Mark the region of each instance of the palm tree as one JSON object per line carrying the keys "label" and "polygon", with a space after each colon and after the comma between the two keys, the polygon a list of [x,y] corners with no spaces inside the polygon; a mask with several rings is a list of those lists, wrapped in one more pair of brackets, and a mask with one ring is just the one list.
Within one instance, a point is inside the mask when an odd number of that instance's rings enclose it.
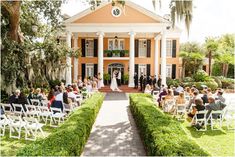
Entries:
{"label": "palm tree", "polygon": [[207,54],[209,61],[209,76],[211,76],[212,66],[212,58],[216,57],[217,55],[218,57],[217,49],[218,51],[218,45],[219,47],[218,40],[216,38],[212,37],[208,37],[207,39],[206,37],[205,46],[206,54]]}

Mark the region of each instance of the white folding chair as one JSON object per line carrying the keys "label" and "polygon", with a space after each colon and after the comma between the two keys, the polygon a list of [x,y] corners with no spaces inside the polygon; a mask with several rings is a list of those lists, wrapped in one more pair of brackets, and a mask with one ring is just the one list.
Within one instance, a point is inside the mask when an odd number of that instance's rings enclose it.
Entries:
{"label": "white folding chair", "polygon": [[41,102],[42,106],[48,106],[48,100],[42,100]]}
{"label": "white folding chair", "polygon": [[0,136],[4,136],[5,135],[5,131],[7,124],[8,126],[10,122],[9,122],[8,118],[4,115],[0,115],[0,130],[1,128],[0,132]]}
{"label": "white folding chair", "polygon": [[[21,133],[22,128],[25,128],[26,124],[21,118],[20,116],[16,116],[10,115],[12,116],[8,116],[9,120],[10,124],[9,122],[10,132],[10,138],[15,138],[20,139]],[[12,135],[13,132],[17,132],[18,134],[18,136],[14,135]]]}
{"label": "white folding chair", "polygon": [[225,108],[225,111],[223,116],[223,120],[225,120],[227,128],[228,129],[235,129],[235,108],[233,107],[228,107],[230,108]]}
{"label": "white folding chair", "polygon": [[[52,113],[51,116],[50,122],[50,126],[57,127],[57,126],[58,125],[61,123],[62,120],[63,122],[66,114],[62,112],[63,111],[59,108],[52,107],[50,108]],[[57,125],[54,125],[52,123],[53,120],[54,124],[57,124]]]}
{"label": "white folding chair", "polygon": [[83,96],[81,94],[77,94],[75,100],[77,103],[78,101],[80,106],[81,105],[83,100]]}
{"label": "white folding chair", "polygon": [[184,116],[186,112],[186,105],[184,104],[176,104],[175,107],[175,115],[178,120],[183,120],[184,118]]}
{"label": "white folding chair", "polygon": [[[211,130],[217,130],[221,129],[222,128],[223,116],[223,110],[219,110],[217,111],[211,111],[209,119],[210,119],[211,126]],[[218,129],[215,128],[215,127],[218,122],[219,124],[219,125]]]}
{"label": "white folding chair", "polygon": [[11,105],[12,104],[7,104],[1,103],[2,108],[5,114],[12,114],[14,110],[13,109]]}
{"label": "white folding chair", "polygon": [[12,106],[13,104],[14,114],[17,115],[21,115],[19,116],[24,115],[25,115],[25,110],[24,112],[23,105],[21,104],[14,104],[13,102]]}
{"label": "white folding chair", "polygon": [[192,124],[194,121],[196,125],[199,124],[200,126],[204,126],[204,129],[200,129],[200,131],[206,131],[207,129],[207,124],[209,123],[207,123],[210,116],[207,118],[207,116],[206,116],[208,111],[206,110],[202,110],[204,111],[197,111],[192,120]]}
{"label": "white folding chair", "polygon": [[170,112],[175,106],[175,100],[166,100],[164,101],[163,110],[165,112]]}
{"label": "white folding chair", "polygon": [[41,106],[39,99],[32,99],[30,100],[32,104],[32,105],[39,106]]}
{"label": "white folding chair", "polygon": [[43,106],[37,106],[37,108],[39,112],[39,121],[41,117],[42,119],[45,123],[46,125],[48,120],[49,120],[48,117],[49,117],[53,114],[52,113],[48,108],[49,107]]}
{"label": "white folding chair", "polygon": [[35,105],[26,105],[27,112],[26,110],[25,115],[28,117],[38,117],[39,119],[39,115],[40,111],[38,111]]}
{"label": "white folding chair", "polygon": [[[40,131],[42,136],[45,137],[44,133],[42,129],[42,127],[45,125],[41,123],[39,123],[37,119],[32,117],[25,117],[23,118],[26,124],[25,129],[26,129],[25,132],[25,139],[28,140],[36,140],[37,135],[38,131]],[[32,137],[31,138],[28,136],[32,135]]]}

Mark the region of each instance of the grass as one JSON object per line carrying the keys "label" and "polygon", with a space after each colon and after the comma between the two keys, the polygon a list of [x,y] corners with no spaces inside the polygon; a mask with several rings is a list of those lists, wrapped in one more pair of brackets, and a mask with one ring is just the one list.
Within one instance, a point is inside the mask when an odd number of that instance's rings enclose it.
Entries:
{"label": "grass", "polygon": [[191,136],[196,142],[213,156],[235,156],[234,143],[235,139],[234,138],[234,130],[228,130],[225,126],[221,129],[223,130],[211,130],[209,127],[207,131],[195,131],[197,130],[193,127],[190,127],[190,126],[189,122],[185,122],[182,124],[185,129],[187,134]]}
{"label": "grass", "polygon": [[[21,137],[20,141],[19,139],[10,138],[9,135],[9,129],[6,129],[5,135],[4,137],[0,137],[0,156],[16,156],[17,151],[21,148],[33,142],[34,141],[26,140],[25,139],[24,131],[22,131]],[[48,136],[55,128],[50,127],[49,124],[48,125],[43,127],[43,129],[45,136]]]}

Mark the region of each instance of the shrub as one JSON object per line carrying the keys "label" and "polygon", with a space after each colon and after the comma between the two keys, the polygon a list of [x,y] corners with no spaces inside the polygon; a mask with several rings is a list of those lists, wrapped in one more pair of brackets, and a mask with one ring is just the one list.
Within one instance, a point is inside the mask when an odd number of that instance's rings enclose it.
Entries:
{"label": "shrub", "polygon": [[170,85],[177,86],[178,86],[179,82],[179,80],[177,79],[172,79],[167,77],[166,80],[167,86],[172,86]]}
{"label": "shrub", "polygon": [[213,91],[217,89],[218,88],[218,84],[213,80],[214,81],[202,82],[196,82],[193,84],[197,86],[195,87],[200,90],[204,89],[203,88],[202,85],[206,85],[207,87],[212,89]]}
{"label": "shrub", "polygon": [[193,78],[189,77],[185,77],[185,79],[184,77],[182,81],[185,82],[193,82],[195,80]]}
{"label": "shrub", "polygon": [[218,77],[212,76],[212,77],[217,84],[218,86],[218,88],[222,88],[222,83],[220,79]]}
{"label": "shrub", "polygon": [[211,79],[206,72],[202,70],[198,70],[193,76],[194,81],[197,82],[202,82],[211,80]]}
{"label": "shrub", "polygon": [[18,151],[17,156],[77,156],[81,155],[83,149],[88,138],[93,124],[96,118],[96,116],[100,108],[104,98],[103,94],[99,93],[95,93],[90,99],[86,100],[84,104],[78,109],[72,113],[68,120],[66,121],[51,134],[47,138],[38,140],[27,146],[23,148]]}
{"label": "shrub", "polygon": [[108,84],[108,83],[111,79],[111,78],[110,74],[106,73],[104,75],[103,73],[103,78],[106,84]]}
{"label": "shrub", "polygon": [[234,89],[234,86],[235,80],[230,78],[226,78],[222,76],[220,76],[216,77],[220,80],[221,80],[222,86],[222,88],[228,89],[226,88],[233,89]]}
{"label": "shrub", "polygon": [[55,80],[50,80],[48,81],[51,88],[54,88],[57,84],[59,86],[61,83],[61,81],[57,79]]}
{"label": "shrub", "polygon": [[147,98],[145,94],[130,94],[130,108],[139,130],[145,146],[147,151],[147,155],[156,156],[208,156],[209,154],[198,145],[191,139],[189,137],[184,131],[180,123],[169,116],[164,114],[161,110],[156,107],[153,102],[151,96],[147,96]]}

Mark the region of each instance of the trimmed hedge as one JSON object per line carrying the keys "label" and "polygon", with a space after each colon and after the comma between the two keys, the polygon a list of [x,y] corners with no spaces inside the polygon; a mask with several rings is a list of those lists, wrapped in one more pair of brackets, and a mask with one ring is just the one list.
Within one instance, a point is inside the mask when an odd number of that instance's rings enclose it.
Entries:
{"label": "trimmed hedge", "polygon": [[82,152],[90,133],[92,126],[95,121],[97,114],[98,113],[104,98],[104,95],[100,93],[95,93],[92,97],[85,101],[83,105],[78,109],[72,113],[68,120],[65,121],[60,127],[56,128],[54,132],[44,139],[40,139],[27,146],[23,148],[18,151],[17,156],[79,156]]}
{"label": "trimmed hedge", "polygon": [[142,94],[130,94],[130,105],[131,111],[142,138],[147,151],[147,155],[156,156],[206,156],[210,155],[204,150],[194,141],[186,134],[182,127],[180,123],[169,116],[165,114],[159,109],[155,106],[150,95]]}

